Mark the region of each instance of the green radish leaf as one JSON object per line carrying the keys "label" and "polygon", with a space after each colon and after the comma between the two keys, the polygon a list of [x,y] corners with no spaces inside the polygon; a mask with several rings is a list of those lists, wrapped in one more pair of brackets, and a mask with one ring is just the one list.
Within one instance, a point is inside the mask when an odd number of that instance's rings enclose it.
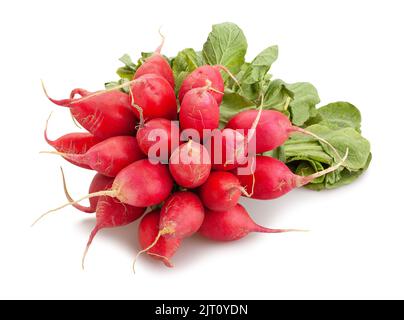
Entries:
{"label": "green radish leaf", "polygon": [[318,109],[318,116],[309,124],[317,124],[324,125],[328,127],[333,129],[348,128],[352,128],[359,132],[360,132],[361,122],[361,113],[355,106],[350,103],[346,102],[333,102]]}
{"label": "green radish leaf", "polygon": [[118,68],[117,73],[120,78],[128,79],[129,80],[133,79],[134,74],[138,66],[134,63],[133,62],[131,58],[128,54],[124,54],[119,60],[120,61],[126,66]]}
{"label": "green radish leaf", "polygon": [[125,79],[129,80],[133,79],[134,73],[136,73],[132,70],[126,67],[122,67],[118,69],[117,69],[116,73],[117,73],[119,77]]}
{"label": "green radish leaf", "polygon": [[323,183],[319,184],[315,184],[311,183],[305,186],[309,189],[318,191],[326,189],[334,189],[342,186],[347,185],[353,182],[361,176],[367,169],[370,163],[372,158],[372,154],[370,153],[366,163],[365,167],[357,171],[351,171],[347,169],[343,169],[339,174],[340,177],[338,181],[332,184],[327,181]]}
{"label": "green radish leaf", "polygon": [[247,49],[247,41],[242,30],[235,24],[227,22],[228,23],[217,24],[212,26],[212,30],[209,35],[208,38],[203,47],[203,54],[204,62],[211,65],[225,65],[233,74],[237,73],[244,62],[245,56]]}
{"label": "green radish leaf", "polygon": [[203,64],[203,62],[200,56],[194,49],[188,48],[179,52],[176,57],[172,58],[172,69],[174,74],[176,86],[176,93],[178,93],[180,87],[183,81],[188,74]]}
{"label": "green radish leaf", "polygon": [[267,87],[266,91],[264,95],[264,100],[263,109],[274,109],[280,111],[287,111],[291,100],[294,98],[294,93],[286,87],[286,83],[279,79],[275,79],[277,80],[270,81]]}
{"label": "green radish leaf", "polygon": [[278,46],[272,46],[267,48],[255,57],[251,63],[244,65],[245,69],[240,80],[244,85],[249,85],[261,82],[264,78],[264,77],[268,72],[271,66],[276,60],[278,56]]}
{"label": "green radish leaf", "polygon": [[[128,54],[125,54],[120,58],[119,59],[125,66],[118,68],[116,72],[120,79],[131,80],[132,80],[136,71],[144,62],[147,58],[151,56],[155,52],[142,52],[141,55],[136,64],[135,64],[131,58]],[[113,82],[108,82],[104,85],[106,86],[110,86],[114,85],[120,81],[111,81]],[[126,91],[128,90],[124,88],[122,91]]]}
{"label": "green radish leaf", "polygon": [[275,149],[267,152],[263,153],[264,156],[268,156],[270,157],[275,158],[283,162],[287,161],[286,160],[284,146],[282,145]]}
{"label": "green radish leaf", "polygon": [[133,62],[131,58],[128,54],[124,54],[119,60],[120,61],[124,64],[127,69],[134,71],[136,71],[137,67],[138,66],[134,63]]}
{"label": "green radish leaf", "polygon": [[234,90],[238,92],[250,100],[255,101],[256,105],[260,104],[261,96],[267,88],[270,77],[268,72],[272,64],[276,61],[278,54],[278,46],[272,46],[267,48],[255,57],[251,63],[244,63],[241,67],[239,72],[236,76],[240,84],[240,88],[231,78],[227,78],[225,84]]}
{"label": "green radish leaf", "polygon": [[190,48],[186,48],[178,53],[176,57],[172,59],[172,68],[175,75],[183,71],[188,71],[190,72],[194,70],[203,64],[203,62],[199,56],[197,54],[194,49]]}
{"label": "green radish leaf", "polygon": [[[370,142],[364,138],[353,128],[344,128],[336,130],[333,130],[325,126],[319,125],[313,125],[306,128],[306,130],[311,131],[329,142],[330,144],[334,146],[341,156],[345,154],[347,147],[349,151],[348,157],[344,164],[347,169],[355,171],[365,167],[370,153]],[[329,146],[320,141],[320,143],[324,150],[338,162],[338,159]]]}
{"label": "green radish leaf", "polygon": [[309,159],[320,162],[329,166],[333,163],[333,157],[329,155],[317,141],[307,141],[304,139],[296,138],[297,135],[295,135],[285,143],[284,148],[286,163],[289,163],[290,161],[305,160]]}
{"label": "green radish leaf", "polygon": [[[105,88],[107,89],[111,89],[121,85],[129,81],[131,81],[127,79],[123,78],[117,81],[108,82],[104,84]],[[125,93],[129,93],[129,86],[125,86],[127,87],[120,88],[121,91]]]}
{"label": "green radish leaf", "polygon": [[[148,58],[152,56],[155,53],[153,52],[141,52],[141,55],[142,63]],[[139,60],[138,62],[138,67],[139,65]],[[166,56],[165,58],[168,60]]]}
{"label": "green radish leaf", "polygon": [[224,95],[223,100],[220,106],[220,125],[222,129],[232,117],[238,113],[244,110],[252,109],[257,108],[255,104],[238,93],[228,90],[226,90]]}
{"label": "green radish leaf", "polygon": [[291,120],[294,125],[301,126],[309,119],[316,115],[315,105],[320,101],[317,91],[314,86],[306,82],[301,82],[289,84],[285,83],[283,80],[278,79],[270,81],[267,85],[264,96],[264,102],[263,109],[274,109],[282,112],[290,116]]}
{"label": "green radish leaf", "polygon": [[290,84],[285,84],[285,86],[289,91],[293,92],[293,97],[289,105],[289,109],[291,114],[291,120],[294,125],[301,126],[310,118],[316,115],[316,111],[315,107],[320,101],[318,93],[315,87],[311,84],[307,82],[300,82],[296,83]]}
{"label": "green radish leaf", "polygon": [[[342,156],[345,152],[347,147],[349,148],[349,155],[344,165],[338,170],[328,174],[324,177],[316,179],[305,187],[315,190],[331,189],[351,183],[363,173],[367,168],[371,160],[370,146],[368,141],[352,128],[332,129],[319,125],[313,125],[305,129],[322,137],[332,144]],[[332,150],[325,144],[308,135],[297,133],[291,135],[290,139],[284,144],[285,162],[297,175],[308,175],[315,172],[320,171],[329,166],[336,164],[339,160]]]}

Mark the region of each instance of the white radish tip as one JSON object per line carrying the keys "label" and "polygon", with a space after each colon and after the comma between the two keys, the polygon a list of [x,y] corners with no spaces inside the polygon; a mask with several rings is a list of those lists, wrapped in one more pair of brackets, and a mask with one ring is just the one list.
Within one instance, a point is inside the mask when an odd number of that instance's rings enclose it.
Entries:
{"label": "white radish tip", "polygon": [[50,99],[50,98],[47,91],[45,84],[43,79],[40,79],[42,88],[46,97],[49,99]]}
{"label": "white radish tip", "polygon": [[163,260],[163,262],[167,267],[172,268],[174,267],[173,263],[165,256],[159,255],[160,254],[150,253],[148,252],[147,254],[151,256],[154,256],[159,258]]}
{"label": "white radish tip", "polygon": [[158,30],[158,32],[161,38],[161,42],[159,46],[155,51],[156,52],[160,54],[165,42],[165,37],[162,32],[162,30],[161,32],[162,26],[160,26]]}

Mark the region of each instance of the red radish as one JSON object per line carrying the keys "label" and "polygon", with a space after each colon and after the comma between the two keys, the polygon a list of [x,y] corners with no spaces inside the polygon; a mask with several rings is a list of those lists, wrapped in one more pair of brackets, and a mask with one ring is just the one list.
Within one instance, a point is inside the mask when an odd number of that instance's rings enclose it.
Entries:
{"label": "red radish", "polygon": [[147,158],[133,163],[121,170],[115,178],[112,187],[108,190],[95,192],[87,195],[73,202],[71,201],[59,207],[46,212],[36,219],[32,225],[34,225],[45,216],[51,213],[73,204],[78,203],[83,200],[99,196],[108,196],[118,199],[120,202],[137,207],[146,207],[159,204],[169,196],[173,186],[173,182],[167,166],[159,163],[153,165]]}
{"label": "red radish", "polygon": [[154,240],[150,245],[139,252],[136,256],[133,263],[133,270],[137,259],[142,253],[147,252],[157,244],[161,237],[167,238],[182,239],[192,235],[198,231],[204,219],[204,208],[198,197],[194,193],[184,191],[180,192],[177,192],[171,195],[165,202],[161,210],[160,215],[159,230]]}
{"label": "red radish", "polygon": [[[89,189],[89,193],[93,193],[96,192],[111,189],[112,185],[114,179],[97,173],[92,180]],[[100,197],[94,197],[89,199],[90,204],[91,205],[87,207],[74,202],[73,207],[79,210],[86,213],[95,213],[97,205]],[[66,197],[68,201],[72,202],[74,201],[70,195],[67,189],[64,173],[62,167],[61,169],[64,189]]]}
{"label": "red radish", "polygon": [[207,86],[190,90],[185,94],[181,103],[181,106],[179,114],[180,125],[181,129],[193,129],[197,131],[201,140],[203,137],[203,130],[206,129],[212,130],[219,127],[220,111],[217,103],[213,96],[208,92],[209,84]]}
{"label": "red radish", "polygon": [[140,67],[136,71],[133,79],[136,79],[146,74],[156,74],[161,76],[167,80],[170,85],[174,88],[175,84],[174,76],[171,68],[168,62],[161,54],[161,50],[164,44],[165,39],[162,35],[162,41],[160,45],[153,54],[153,55],[146,59]]}
{"label": "red radish", "polygon": [[145,211],[145,208],[136,207],[125,204],[121,202],[116,199],[108,197],[100,197],[97,205],[96,212],[96,224],[91,233],[89,237],[88,242],[85,249],[82,260],[82,267],[84,270],[84,261],[90,246],[93,240],[96,235],[101,229],[108,228],[119,227],[127,225],[131,223],[141,217]]}
{"label": "red radish", "polygon": [[135,113],[140,120],[142,126],[144,122],[144,119],[163,118],[173,120],[177,118],[177,103],[174,90],[166,79],[158,75],[152,74],[146,74],[130,82],[130,94],[133,106],[136,107]]}
{"label": "red radish", "polygon": [[[89,133],[82,132],[72,133],[67,134],[62,136],[55,140],[49,140],[47,133],[48,119],[45,128],[44,133],[44,137],[47,143],[58,151],[58,152],[65,153],[83,154],[89,149],[96,144],[102,141],[102,139],[96,137]],[[76,165],[88,169],[92,169],[87,165],[78,163],[72,160],[66,159]]]}
{"label": "red radish", "polygon": [[[216,170],[228,171],[247,163],[249,157],[256,155],[256,129],[262,114],[262,102],[261,105],[257,111],[256,116],[250,127],[244,130],[237,129],[237,130],[226,128],[221,131],[219,135],[212,135],[210,142],[211,143],[210,148],[213,167]],[[217,141],[218,137],[220,142],[217,146]]]}
{"label": "red radish", "polygon": [[326,169],[307,176],[302,176],[296,175],[282,162],[274,158],[265,156],[257,156],[255,160],[256,164],[255,173],[248,175],[238,175],[241,185],[246,187],[247,191],[251,196],[251,198],[265,200],[278,198],[295,188],[303,186],[309,183],[315,179],[326,174],[336,170],[344,163],[348,155],[348,149],[342,161],[337,164]]}
{"label": "red radish", "polygon": [[153,164],[147,159],[143,159],[131,164],[120,172],[115,179],[111,191],[114,196],[123,202],[138,207],[146,207],[159,204],[167,198],[172,190],[173,184],[167,165],[159,164]]}
{"label": "red radish", "polygon": [[183,238],[188,237],[197,232],[203,222],[204,216],[204,208],[198,196],[191,192],[182,191],[175,193],[168,198],[161,209],[160,224],[160,234],[166,237],[170,237]]}
{"label": "red radish", "polygon": [[[157,118],[146,122],[143,126],[139,128],[136,137],[140,148],[144,154],[151,158],[153,154],[149,154],[149,150],[154,151],[157,156],[164,158],[166,164],[167,163],[172,149],[175,149],[179,144],[179,130],[178,126],[176,122],[161,118]],[[154,150],[153,146],[160,147],[159,150]],[[163,157],[162,152],[168,155]],[[172,141],[173,136],[175,140]]]}
{"label": "red radish", "polygon": [[[300,132],[312,136],[328,145],[333,150],[336,155],[340,158],[339,154],[332,145],[325,140],[311,132],[293,125],[290,121],[287,116],[278,111],[272,110],[263,110],[257,125],[256,128],[256,153],[260,154],[261,153],[272,150],[283,144],[288,138],[291,133],[296,132]],[[244,129],[244,134],[247,135],[247,130],[250,129],[257,117],[259,110],[246,110],[237,114],[227,123],[226,128],[237,129]]]}
{"label": "red radish", "polygon": [[233,174],[229,172],[218,171],[212,172],[206,182],[200,187],[199,192],[199,196],[205,207],[211,210],[220,211],[225,211],[230,209],[236,205],[242,193],[248,196],[247,192],[245,190],[241,185],[237,177]]}
{"label": "red radish", "polygon": [[211,169],[211,163],[208,151],[204,146],[191,140],[186,143],[182,144],[174,150],[170,158],[169,167],[170,172],[176,182],[181,186],[187,188],[195,188],[203,184],[208,179]]}
{"label": "red radish", "polygon": [[[140,245],[142,250],[148,247],[153,243],[157,236],[159,232],[160,214],[160,210],[155,210],[150,212],[143,217],[139,225],[138,230],[138,237]],[[168,237],[160,237],[154,246],[146,253],[156,259],[160,260],[168,267],[174,267],[170,261],[170,260],[180,246],[182,240],[178,238],[174,237],[166,238]]]}
{"label": "red radish", "polygon": [[288,229],[271,229],[258,225],[253,221],[244,207],[238,204],[227,211],[216,211],[206,210],[205,218],[199,232],[203,236],[212,240],[219,241],[232,241],[241,239],[252,232],[273,233],[279,233],[293,231],[300,231],[302,230]]}
{"label": "red radish", "polygon": [[216,66],[204,65],[196,69],[185,78],[181,86],[178,94],[180,103],[182,104],[183,99],[187,92],[195,88],[205,87],[207,80],[211,82],[211,87],[209,93],[213,96],[216,101],[218,106],[221,104],[223,96],[224,88],[224,84],[223,79],[220,72],[220,66]]}
{"label": "red radish", "polygon": [[[234,169],[240,165],[245,163],[248,149],[247,140],[242,133],[232,129],[225,128],[219,132],[221,133],[217,137],[214,135],[212,136],[210,150],[211,150],[212,168],[216,170],[224,171],[228,171]],[[221,139],[221,143],[217,145],[214,141],[218,138]]]}
{"label": "red radish", "polygon": [[[72,114],[79,124],[95,136],[104,139],[114,136],[127,135],[135,135],[136,117],[130,102],[128,95],[116,89],[91,93],[83,89],[73,89],[70,99],[58,100],[50,98],[47,93],[45,87],[43,87],[45,93],[49,100],[58,105],[70,108]],[[78,94],[82,97],[75,100],[74,95]]]}
{"label": "red radish", "polygon": [[106,176],[114,177],[124,168],[130,164],[145,157],[139,147],[135,137],[127,136],[115,136],[107,139],[90,148],[85,154],[56,153],[70,160],[87,165],[92,169]]}

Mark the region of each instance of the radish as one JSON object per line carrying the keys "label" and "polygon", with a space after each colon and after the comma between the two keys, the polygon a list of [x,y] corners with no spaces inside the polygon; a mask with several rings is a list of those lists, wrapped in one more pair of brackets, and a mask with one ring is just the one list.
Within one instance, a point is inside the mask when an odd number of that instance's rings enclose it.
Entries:
{"label": "radish", "polygon": [[282,162],[274,158],[265,156],[257,156],[255,160],[255,172],[249,175],[237,175],[240,181],[241,185],[246,187],[247,192],[251,195],[251,198],[266,200],[278,198],[295,188],[303,186],[309,183],[315,179],[326,174],[336,170],[344,163],[348,155],[348,148],[346,153],[342,160],[337,164],[326,169],[307,176],[302,176],[296,175]]}
{"label": "radish", "polygon": [[71,201],[57,208],[47,211],[34,221],[33,226],[40,220],[47,215],[51,213],[73,204],[78,203],[83,200],[99,196],[107,196],[115,198],[124,204],[131,205],[135,207],[146,207],[159,204],[168,197],[173,187],[173,182],[167,166],[162,164],[152,164],[147,158],[133,163],[121,170],[115,178],[111,189],[97,192],[91,193],[75,201]]}
{"label": "radish", "polygon": [[159,75],[166,79],[169,84],[174,88],[175,84],[174,76],[171,68],[169,64],[165,58],[161,54],[161,50],[164,44],[165,39],[162,35],[162,41],[160,45],[153,54],[153,55],[146,59],[140,67],[136,71],[133,79],[137,79],[146,74],[154,74]]}
{"label": "radish", "polygon": [[145,157],[139,147],[135,137],[125,136],[115,136],[107,139],[97,144],[91,148],[84,154],[77,154],[53,152],[44,152],[47,153],[58,154],[68,159],[78,163],[87,165],[92,169],[106,176],[114,177],[124,168],[130,164]]}
{"label": "radish", "polygon": [[[256,155],[256,128],[261,118],[263,101],[262,101],[260,106],[250,127],[244,130],[227,128],[223,129],[218,135],[215,131],[211,137],[210,142],[210,149],[213,169],[225,171],[231,170],[244,164],[248,163],[249,157]],[[219,138],[219,146],[217,143]]]}
{"label": "radish", "polygon": [[88,240],[82,259],[82,267],[84,270],[84,264],[86,255],[93,240],[96,235],[101,229],[108,228],[119,227],[127,225],[131,223],[141,217],[145,211],[145,208],[136,207],[122,203],[116,199],[108,197],[100,197],[97,204],[96,213],[96,224],[91,233]]}
{"label": "radish", "polygon": [[197,88],[204,87],[207,80],[211,82],[211,87],[209,91],[215,99],[219,107],[221,103],[223,98],[224,84],[222,76],[219,70],[222,70],[229,74],[234,80],[238,83],[234,76],[230,72],[226,67],[219,65],[212,66],[210,65],[204,65],[197,68],[186,77],[183,82],[181,86],[178,94],[180,103],[182,104],[182,101],[186,93],[192,89]]}
{"label": "radish", "polygon": [[160,224],[160,230],[159,234],[168,237],[184,238],[190,236],[198,231],[204,219],[204,209],[202,204],[197,195],[191,192],[185,191],[175,193],[168,198],[161,209]]}
{"label": "radish", "polygon": [[[83,154],[93,146],[98,143],[102,141],[102,139],[96,137],[89,133],[83,132],[70,133],[62,136],[55,140],[49,140],[47,133],[47,129],[50,115],[46,122],[46,125],[44,131],[44,138],[48,144],[54,148],[57,152],[66,153]],[[72,160],[66,159],[70,162],[76,165],[86,169],[92,169],[87,165],[78,163]]]}
{"label": "radish", "polygon": [[[141,249],[143,250],[151,245],[157,236],[159,232],[160,214],[160,210],[155,210],[148,213],[142,218],[138,228],[138,237]],[[154,246],[147,251],[147,254],[151,256],[156,259],[160,260],[168,267],[174,267],[170,261],[170,260],[180,246],[182,240],[178,238],[174,237],[166,238],[168,237],[160,237]]]}
{"label": "radish", "polygon": [[244,207],[238,204],[226,211],[216,211],[206,210],[205,218],[199,232],[203,236],[209,239],[217,241],[232,241],[241,239],[252,232],[271,233],[278,233],[294,231],[302,231],[304,230],[288,229],[271,229],[258,225],[253,221]]}
{"label": "radish", "polygon": [[166,79],[158,75],[152,74],[146,74],[130,82],[130,95],[132,106],[135,106],[134,112],[140,120],[140,127],[142,127],[145,119],[162,118],[173,120],[177,118],[177,103],[174,90]]}
{"label": "radish", "polygon": [[[104,190],[107,190],[111,188],[114,179],[97,173],[92,180],[89,189],[89,193],[92,193]],[[74,202],[73,207],[79,210],[86,213],[95,213],[96,209],[98,203],[99,197],[94,197],[89,199],[90,204],[91,205],[87,207]],[[67,189],[64,173],[62,168],[61,168],[64,190],[66,197],[68,201],[72,202],[74,201],[70,195]]]}
{"label": "radish", "polygon": [[157,118],[146,122],[143,126],[139,128],[136,137],[139,146],[143,153],[150,158],[158,157],[161,162],[168,163],[169,156],[171,155],[171,150],[174,150],[179,144],[179,129],[176,122],[161,118]]}
{"label": "radish", "polygon": [[169,167],[170,172],[175,181],[181,186],[185,188],[195,188],[203,184],[208,179],[211,169],[211,163],[208,151],[204,146],[196,142],[190,140],[186,143],[182,144],[175,149],[170,158]]}
{"label": "radish", "polygon": [[[297,126],[293,126],[288,117],[278,111],[272,110],[263,110],[257,125],[256,128],[256,152],[258,154],[272,150],[283,144],[288,138],[291,133],[298,132],[312,136],[318,140],[328,145],[338,157],[340,160],[341,158],[337,150],[329,143],[325,140],[311,132]],[[246,110],[237,114],[227,123],[226,128],[237,129],[244,129],[244,134],[247,135],[247,130],[251,128],[260,110]]]}
{"label": "radish", "polygon": [[[214,170],[227,171],[234,169],[240,165],[245,163],[248,149],[247,140],[244,135],[240,132],[229,128],[225,128],[217,134],[213,134],[209,144],[211,144],[209,149],[211,150],[212,167]],[[221,140],[219,144],[216,143],[217,139]]]}
{"label": "radish", "polygon": [[138,252],[133,262],[133,270],[137,259],[141,254],[150,250],[158,243],[161,237],[169,239],[182,239],[192,235],[198,231],[204,219],[204,208],[198,196],[190,192],[183,191],[181,192],[177,192],[171,195],[165,202],[161,209],[159,225],[159,230],[153,242],[149,246]]}
{"label": "radish", "polygon": [[220,111],[217,103],[214,97],[208,91],[210,86],[209,82],[205,87],[197,88],[189,90],[183,97],[179,114],[180,125],[181,129],[193,129],[197,131],[201,140],[203,137],[204,129],[212,130],[219,127]]}
{"label": "radish", "polygon": [[[136,124],[136,117],[132,109],[128,95],[116,89],[91,93],[83,89],[74,89],[69,99],[57,100],[49,97],[43,84],[42,83],[45,94],[49,100],[58,105],[70,108],[70,110],[75,120],[83,127],[95,136],[102,139],[108,138],[113,136],[128,135],[134,135]],[[74,95],[78,94],[82,97],[75,100]]]}
{"label": "radish", "polygon": [[230,209],[237,204],[241,194],[248,196],[248,194],[244,188],[241,185],[238,178],[233,174],[229,172],[218,171],[212,172],[206,182],[200,187],[199,192],[199,196],[205,207],[211,210],[218,211],[225,211]]}

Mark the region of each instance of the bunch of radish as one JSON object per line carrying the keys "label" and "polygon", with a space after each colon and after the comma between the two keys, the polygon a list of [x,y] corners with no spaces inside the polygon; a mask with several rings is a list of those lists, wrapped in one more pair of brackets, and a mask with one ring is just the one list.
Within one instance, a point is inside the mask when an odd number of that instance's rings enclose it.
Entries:
{"label": "bunch of radish", "polygon": [[[67,99],[57,100],[44,93],[56,105],[69,108],[73,117],[86,131],[67,134],[53,141],[49,139],[45,129],[45,140],[56,151],[46,151],[61,156],[74,165],[97,172],[89,187],[89,194],[79,199],[74,199],[70,196],[63,178],[67,203],[42,215],[38,220],[51,212],[70,206],[85,213],[96,213],[96,224],[88,240],[83,260],[94,237],[100,229],[124,226],[141,218],[138,228],[139,252],[161,261],[167,266],[172,267],[172,259],[184,239],[197,234],[215,241],[236,241],[246,236],[251,232],[275,233],[294,231],[290,229],[270,229],[256,224],[239,201],[242,196],[257,199],[275,199],[336,169],[343,163],[347,156],[341,157],[338,164],[308,176],[296,176],[282,161],[261,154],[281,146],[293,132],[311,133],[292,125],[288,118],[278,111],[257,109],[240,112],[230,120],[225,128],[219,129],[220,108],[225,88],[223,76],[228,70],[223,66],[204,65],[197,68],[184,79],[177,96],[175,92],[175,79],[169,63],[160,53],[161,47],[136,70],[133,80],[115,88],[93,92],[78,88],[73,90]],[[79,203],[89,198],[89,206]],[[121,91],[125,87],[129,93]]]}

